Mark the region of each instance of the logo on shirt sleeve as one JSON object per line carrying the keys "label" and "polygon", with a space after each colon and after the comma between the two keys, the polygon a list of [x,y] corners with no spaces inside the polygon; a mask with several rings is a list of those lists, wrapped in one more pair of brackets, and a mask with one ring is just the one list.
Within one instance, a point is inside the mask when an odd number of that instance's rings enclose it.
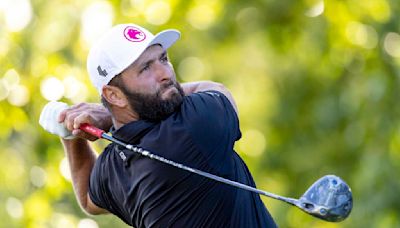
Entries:
{"label": "logo on shirt sleeve", "polygon": [[213,96],[218,96],[218,97],[221,95],[215,92],[209,91],[204,92],[206,93]]}

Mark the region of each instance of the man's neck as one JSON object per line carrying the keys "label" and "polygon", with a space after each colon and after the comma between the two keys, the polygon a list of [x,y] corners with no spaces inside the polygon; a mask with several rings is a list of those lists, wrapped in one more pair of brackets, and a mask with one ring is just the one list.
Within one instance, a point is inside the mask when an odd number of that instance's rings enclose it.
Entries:
{"label": "man's neck", "polygon": [[113,119],[113,124],[115,129],[118,129],[124,125],[130,122],[139,120],[139,118],[137,114],[131,110],[130,109],[126,109],[116,108],[114,107],[112,111]]}

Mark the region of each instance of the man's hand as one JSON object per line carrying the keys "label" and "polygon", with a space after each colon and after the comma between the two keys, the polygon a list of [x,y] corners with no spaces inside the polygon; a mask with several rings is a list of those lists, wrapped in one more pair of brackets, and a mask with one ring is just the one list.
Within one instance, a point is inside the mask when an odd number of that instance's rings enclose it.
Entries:
{"label": "man's hand", "polygon": [[97,138],[82,131],[79,128],[82,123],[87,123],[103,130],[108,131],[112,125],[111,115],[106,108],[98,104],[83,103],[69,107],[66,103],[51,101],[43,108],[40,118],[39,123],[46,131],[59,136],[65,139],[73,139],[78,137],[93,141],[97,139]]}
{"label": "man's hand", "polygon": [[39,123],[45,130],[51,133],[59,136],[65,139],[72,139],[76,137],[63,125],[64,124],[58,122],[58,117],[63,110],[67,109],[68,105],[64,103],[52,101],[45,105],[45,106],[42,111],[40,116]]}
{"label": "man's hand", "polygon": [[80,125],[84,123],[87,123],[92,125],[103,130],[108,131],[112,125],[112,120],[111,115],[107,109],[101,105],[97,104],[85,103],[80,103],[80,104],[72,106],[62,111],[58,117],[58,123],[62,123],[68,131],[71,131],[73,136],[75,136],[93,141],[97,139],[97,138],[93,136],[86,133],[79,129]]}

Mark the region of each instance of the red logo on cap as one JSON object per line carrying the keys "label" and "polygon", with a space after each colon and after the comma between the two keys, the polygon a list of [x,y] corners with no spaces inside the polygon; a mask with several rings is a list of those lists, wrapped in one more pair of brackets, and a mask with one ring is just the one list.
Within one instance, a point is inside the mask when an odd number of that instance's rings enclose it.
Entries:
{"label": "red logo on cap", "polygon": [[139,29],[135,27],[131,26],[129,26],[125,28],[124,33],[125,38],[130,41],[135,42],[139,42],[143,41],[146,37],[145,33]]}

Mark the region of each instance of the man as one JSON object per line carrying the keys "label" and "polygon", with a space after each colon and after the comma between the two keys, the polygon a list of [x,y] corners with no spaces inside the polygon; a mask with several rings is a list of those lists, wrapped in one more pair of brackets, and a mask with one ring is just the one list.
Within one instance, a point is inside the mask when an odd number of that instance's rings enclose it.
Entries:
{"label": "man", "polygon": [[101,96],[102,103],[107,109],[95,104],[82,104],[68,108],[66,104],[51,101],[43,110],[40,121],[41,125],[47,130],[62,137],[62,141],[70,164],[75,193],[82,208],[89,214],[113,213],[128,224],[137,227],[275,227],[276,225],[258,195],[247,191],[213,181],[177,168],[140,156],[113,143],[109,144],[97,159],[87,140],[95,139],[78,129],[82,123],[89,123],[104,130],[111,129],[113,136],[122,141],[136,145],[168,159],[198,169],[249,185],[256,186],[245,164],[233,149],[235,141],[241,137],[235,102],[229,92],[220,84],[212,82],[196,82],[179,84],[176,79],[173,67],[169,61],[166,51],[181,35],[177,30],[166,30],[155,36],[142,27],[132,24],[122,24],[114,27],[91,49],[88,58],[88,69],[91,80]]}

